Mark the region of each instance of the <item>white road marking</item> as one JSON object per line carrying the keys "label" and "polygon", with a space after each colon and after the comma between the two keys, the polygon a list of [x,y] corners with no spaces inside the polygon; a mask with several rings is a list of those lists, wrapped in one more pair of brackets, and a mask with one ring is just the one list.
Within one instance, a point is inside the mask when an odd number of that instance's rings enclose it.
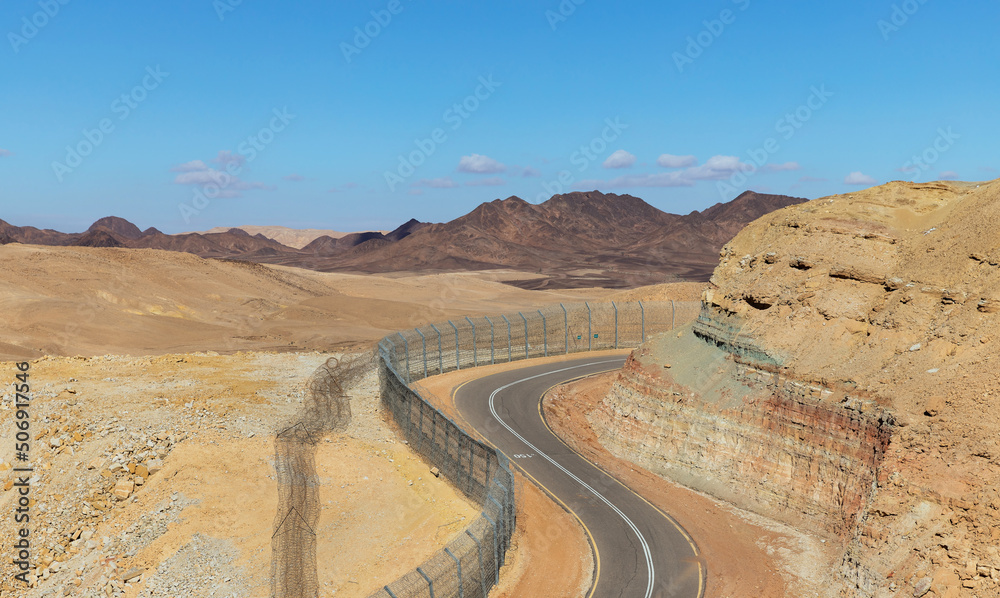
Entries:
{"label": "white road marking", "polygon": [[589,491],[613,510],[624,520],[637,536],[642,546],[649,573],[645,598],[651,598],[653,590],[655,573],[650,548],[646,540],[637,527],[619,508],[589,485],[532,444],[502,420],[495,409],[494,400],[498,393],[517,384],[553,374],[590,366],[617,362],[617,359],[579,365],[551,371],[512,382],[493,391],[489,398],[490,412],[498,422],[537,454],[545,459]]}

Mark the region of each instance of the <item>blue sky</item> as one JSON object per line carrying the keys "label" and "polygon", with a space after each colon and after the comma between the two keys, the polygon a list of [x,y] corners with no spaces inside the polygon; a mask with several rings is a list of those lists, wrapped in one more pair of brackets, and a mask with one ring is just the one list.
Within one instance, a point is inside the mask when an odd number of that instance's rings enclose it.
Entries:
{"label": "blue sky", "polygon": [[559,191],[594,189],[635,195],[666,211],[684,213],[730,199],[746,189],[814,198],[893,180],[988,180],[1000,176],[1000,124],[996,1],[945,2],[936,0],[767,3],[757,0],[682,2],[571,0],[480,2],[409,0],[280,3],[261,0],[183,0],[167,3],[86,3],[79,0],[7,1],[0,19],[0,220],[75,232],[112,213],[170,233],[249,223],[352,230],[392,228],[410,218],[442,222],[466,213],[482,202],[515,195],[536,203]]}

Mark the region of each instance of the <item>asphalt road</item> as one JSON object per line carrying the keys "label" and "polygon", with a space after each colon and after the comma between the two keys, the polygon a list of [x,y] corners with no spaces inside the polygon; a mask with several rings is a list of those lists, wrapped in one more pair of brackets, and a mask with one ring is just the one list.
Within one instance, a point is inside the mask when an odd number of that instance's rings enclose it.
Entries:
{"label": "asphalt road", "polygon": [[540,414],[540,398],[553,385],[588,375],[620,368],[625,358],[590,357],[562,363],[531,366],[474,380],[460,387],[455,394],[456,407],[467,421],[540,487],[578,519],[588,533],[595,556],[595,580],[587,596],[597,598],[700,598],[703,594],[705,569],[694,542],[678,524],[627,487],[573,451],[549,430]]}

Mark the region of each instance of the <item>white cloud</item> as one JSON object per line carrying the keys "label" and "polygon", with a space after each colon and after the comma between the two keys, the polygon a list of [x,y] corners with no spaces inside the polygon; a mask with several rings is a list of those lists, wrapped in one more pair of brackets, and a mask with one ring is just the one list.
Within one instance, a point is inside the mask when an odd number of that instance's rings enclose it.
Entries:
{"label": "white cloud", "polygon": [[459,172],[478,174],[494,174],[506,171],[506,166],[499,162],[486,156],[477,154],[471,154],[473,155],[461,157],[458,167]]}
{"label": "white cloud", "polygon": [[859,171],[855,171],[846,176],[844,180],[844,184],[861,186],[868,185],[874,185],[878,182],[873,178]]}
{"label": "white cloud", "polygon": [[534,177],[541,177],[541,172],[534,168],[529,166],[524,168],[521,176],[525,178]]}
{"label": "white cloud", "polygon": [[211,169],[203,160],[193,160],[176,166],[171,169],[172,172],[189,172],[206,171]]}
{"label": "white cloud", "polygon": [[228,150],[221,150],[213,161],[215,163],[225,166],[231,163],[233,163],[240,167],[244,166],[246,162],[246,157],[240,154],[236,154]]}
{"label": "white cloud", "polygon": [[275,188],[260,182],[250,182],[244,181],[235,176],[223,171],[214,169],[201,160],[193,160],[173,167],[170,171],[178,173],[173,182],[179,185],[187,185],[204,186],[213,185],[219,188],[217,197],[228,198],[242,197],[240,191],[251,190],[271,190]]}
{"label": "white cloud", "polygon": [[800,170],[801,166],[796,162],[788,162],[781,164],[768,164],[763,167],[763,170],[767,172],[772,172],[795,171]]}
{"label": "white cloud", "polygon": [[617,169],[628,168],[634,165],[636,161],[636,156],[624,150],[620,149],[611,154],[603,163],[603,167],[607,169]]}
{"label": "white cloud", "polygon": [[694,166],[698,163],[696,157],[692,155],[682,156],[667,154],[662,154],[657,160],[658,165],[665,168],[685,168]]}
{"label": "white cloud", "polygon": [[338,193],[357,188],[359,184],[352,182],[348,182],[338,187],[334,187],[328,190],[329,193]]}
{"label": "white cloud", "polygon": [[732,156],[717,155],[708,159],[705,164],[686,169],[683,173],[684,177],[694,180],[723,180],[742,170],[748,170],[753,167],[748,164],[742,163],[738,157]]}
{"label": "white cloud", "polygon": [[421,179],[412,184],[413,187],[442,188],[455,188],[459,186],[454,180],[449,177],[441,177],[443,178],[427,179]]}
{"label": "white cloud", "polygon": [[[573,187],[577,189],[602,189],[640,187],[690,187],[701,181],[718,181],[728,179],[739,172],[753,172],[755,167],[751,164],[743,162],[736,156],[717,155],[710,158],[702,165],[697,165],[693,156],[673,156],[664,154],[657,161],[658,165],[665,167],[674,167],[680,164],[692,165],[679,170],[649,174],[626,175],[609,180],[584,180]],[[795,161],[773,166],[771,171],[783,171],[798,170],[799,166]]]}
{"label": "white cloud", "polygon": [[469,181],[464,184],[467,186],[501,186],[506,184],[506,182],[503,178],[499,177],[491,177],[487,178],[473,181]]}
{"label": "white cloud", "polygon": [[295,182],[300,182],[305,180],[305,177],[296,173],[292,173],[294,174],[287,175],[281,178],[286,181]]}
{"label": "white cloud", "polygon": [[8,157],[12,155],[12,152],[8,150],[4,149],[0,149],[0,157]]}
{"label": "white cloud", "polygon": [[947,171],[940,173],[939,178],[941,180],[958,180],[959,176],[957,172],[953,171]]}
{"label": "white cloud", "polygon": [[606,181],[598,180],[584,180],[573,186],[577,189],[605,189],[639,187],[688,187],[694,185],[694,181],[684,177],[682,172],[663,173],[634,175],[627,175]]}

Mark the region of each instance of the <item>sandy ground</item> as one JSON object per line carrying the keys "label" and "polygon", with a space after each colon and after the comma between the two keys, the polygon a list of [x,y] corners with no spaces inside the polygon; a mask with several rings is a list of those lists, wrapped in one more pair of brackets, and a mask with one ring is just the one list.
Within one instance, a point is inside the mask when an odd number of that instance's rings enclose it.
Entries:
{"label": "sandy ground", "polygon": [[533,308],[553,303],[597,300],[612,294],[608,290],[526,291],[498,281],[518,277],[519,273],[503,272],[378,276],[314,272],[285,267],[202,259],[189,254],[154,250],[51,247],[11,244],[0,248],[0,360],[29,359],[47,355],[159,354],[209,350],[228,352],[243,350],[335,350],[360,348],[391,332],[460,316]]}
{"label": "sandy ground", "polygon": [[[39,477],[32,482],[33,509],[32,538],[39,564],[53,556],[52,564],[33,571],[43,578],[35,590],[14,589],[11,561],[4,559],[0,595],[30,598],[66,588],[74,595],[89,595],[111,584],[114,577],[137,567],[146,571],[131,583],[114,582],[119,596],[205,596],[204,588],[215,588],[217,596],[269,596],[270,540],[277,504],[272,433],[298,411],[307,378],[330,354],[239,353],[234,355],[195,354],[148,357],[42,358],[30,370],[34,389],[32,420],[38,435],[30,455]],[[353,422],[345,434],[328,437],[317,453],[323,510],[317,535],[322,596],[362,597],[417,566],[459,532],[479,511],[445,482],[430,475],[425,464],[400,443],[381,415],[373,376],[358,389],[352,400]],[[160,456],[163,469],[149,475],[127,500],[117,500],[109,490],[119,481],[136,477],[123,471],[109,472],[117,457],[123,464],[146,464]],[[13,462],[12,394],[7,393],[0,407],[7,414],[0,436],[0,454],[6,463]],[[0,511],[11,512],[16,492],[0,492]],[[13,517],[0,518],[0,537],[13,538]],[[0,370],[14,375],[14,363],[0,363]],[[11,478],[11,471],[2,471],[2,481]]]}

